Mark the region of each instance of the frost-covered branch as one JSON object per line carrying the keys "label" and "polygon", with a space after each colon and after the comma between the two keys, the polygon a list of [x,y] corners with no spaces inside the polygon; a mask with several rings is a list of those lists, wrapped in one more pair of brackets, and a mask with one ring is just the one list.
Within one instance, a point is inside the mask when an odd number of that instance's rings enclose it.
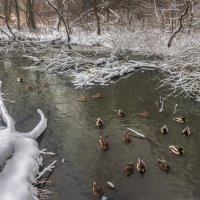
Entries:
{"label": "frost-covered branch", "polygon": [[44,149],[40,150],[40,153],[46,155],[50,155],[54,156],[56,154],[53,152],[47,152],[47,149]]}
{"label": "frost-covered branch", "polygon": [[[0,108],[1,112],[0,112],[5,123],[6,123],[7,127],[7,129],[11,130],[9,131],[13,131],[15,130],[14,123],[13,119],[12,119],[7,110],[4,104],[3,99],[1,93],[0,95]],[[0,93],[1,91],[1,89],[2,81],[0,81]]]}
{"label": "frost-covered branch", "polygon": [[37,139],[41,134],[42,133],[43,133],[47,126],[47,119],[45,117],[43,112],[39,109],[37,109],[37,111],[40,115],[41,119],[37,126],[30,132],[26,133],[24,133],[25,138],[26,137],[29,137],[33,139]]}
{"label": "frost-covered branch", "polygon": [[55,167],[55,165],[57,161],[56,159],[55,161],[54,161],[47,167],[43,169],[43,171],[38,174],[37,179],[39,179],[47,172],[52,172],[52,171]]}
{"label": "frost-covered branch", "polygon": [[118,77],[118,78],[127,74],[141,69],[148,70],[153,70],[157,68],[157,64],[143,61],[138,61],[128,60],[124,52],[117,52],[113,53],[110,57],[106,58],[98,58],[95,62],[76,53],[72,56],[71,51],[60,54],[56,57],[52,58],[43,58],[44,61],[42,65],[48,69],[51,73],[55,73],[61,75],[69,76],[73,77],[72,82],[77,88],[88,87],[96,84],[105,85],[112,79]]}
{"label": "frost-covered branch", "polygon": [[185,94],[185,97],[190,97],[195,98],[196,101],[200,102],[200,59],[199,61],[200,53],[200,46],[194,46],[193,48],[189,48],[185,50],[174,58],[166,59],[164,64],[161,65],[161,69],[165,72],[165,78],[161,80],[161,82],[160,87],[164,88],[162,87],[168,86],[170,93],[174,95]]}

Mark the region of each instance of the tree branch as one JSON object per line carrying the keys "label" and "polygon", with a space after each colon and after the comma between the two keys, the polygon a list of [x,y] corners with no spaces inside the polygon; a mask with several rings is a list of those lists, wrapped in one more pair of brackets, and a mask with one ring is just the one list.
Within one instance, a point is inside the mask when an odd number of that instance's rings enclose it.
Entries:
{"label": "tree branch", "polygon": [[57,7],[53,4],[52,4],[50,0],[47,0],[47,1],[49,4],[56,12],[62,21],[65,27],[65,28],[67,35],[68,41],[69,43],[71,39],[70,36],[70,31],[66,22],[63,16],[59,11]]}
{"label": "tree branch", "polygon": [[186,4],[186,8],[184,13],[182,14],[181,15],[179,19],[180,24],[178,28],[173,34],[169,40],[168,44],[168,48],[171,47],[171,44],[173,40],[177,33],[181,30],[183,26],[182,22],[183,18],[187,13],[189,9],[190,5],[190,1],[187,1]]}

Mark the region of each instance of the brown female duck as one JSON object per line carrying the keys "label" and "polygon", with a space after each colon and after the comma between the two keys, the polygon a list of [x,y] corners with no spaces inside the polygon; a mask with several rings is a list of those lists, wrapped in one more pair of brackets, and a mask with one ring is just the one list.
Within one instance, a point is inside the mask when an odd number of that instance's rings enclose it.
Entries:
{"label": "brown female duck", "polygon": [[108,151],[109,145],[106,139],[105,138],[105,137],[100,136],[99,138],[99,142],[102,150],[106,151],[107,149]]}
{"label": "brown female duck", "polygon": [[123,134],[123,139],[124,143],[129,144],[131,141],[130,135],[126,132],[124,133]]}
{"label": "brown female duck", "polygon": [[96,121],[96,126],[98,127],[102,127],[103,126],[103,122],[101,118],[99,116]]}
{"label": "brown female duck", "polygon": [[125,116],[125,112],[124,114],[123,110],[119,109],[118,112],[118,116],[120,117],[124,117]]}
{"label": "brown female duck", "polygon": [[161,170],[166,172],[169,171],[170,167],[169,166],[165,160],[159,157],[158,160],[158,165]]}
{"label": "brown female duck", "polygon": [[149,118],[150,117],[150,113],[145,111],[144,111],[140,113],[141,116],[145,118]]}
{"label": "brown female duck", "polygon": [[100,197],[103,196],[104,193],[102,189],[98,184],[97,186],[97,184],[94,180],[93,187],[93,192],[94,196]]}
{"label": "brown female duck", "polygon": [[124,173],[127,177],[133,174],[134,170],[134,167],[133,162],[131,162],[127,164],[124,170]]}
{"label": "brown female duck", "polygon": [[185,127],[187,128],[183,129],[182,133],[184,137],[186,137],[190,135],[191,133],[190,128],[189,127]]}
{"label": "brown female duck", "polygon": [[167,134],[168,133],[168,129],[166,125],[163,125],[162,129],[161,127],[161,133],[163,134]]}

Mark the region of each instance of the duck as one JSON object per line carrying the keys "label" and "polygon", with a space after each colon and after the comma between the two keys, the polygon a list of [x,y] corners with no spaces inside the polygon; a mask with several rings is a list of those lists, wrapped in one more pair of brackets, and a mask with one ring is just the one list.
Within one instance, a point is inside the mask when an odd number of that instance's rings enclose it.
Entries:
{"label": "duck", "polygon": [[185,117],[183,116],[179,117],[177,117],[173,118],[173,121],[180,123],[185,123],[187,121]]}
{"label": "duck", "polygon": [[99,138],[99,142],[101,147],[101,149],[105,151],[108,150],[109,146],[109,145],[105,137],[100,136]]}
{"label": "duck", "polygon": [[150,117],[150,113],[145,111],[144,111],[140,113],[141,116],[145,118],[149,118]]}
{"label": "duck", "polygon": [[34,88],[30,85],[27,85],[26,88],[27,90],[32,91],[33,89]]}
{"label": "duck", "polygon": [[159,157],[158,160],[158,165],[161,170],[166,172],[169,171],[170,167],[169,166],[165,160]]}
{"label": "duck", "polygon": [[78,99],[76,100],[83,102],[89,101],[88,100],[88,96],[84,95],[82,96]]}
{"label": "duck", "polygon": [[189,127],[185,127],[187,128],[183,129],[182,133],[184,137],[188,136],[192,133],[191,132]]}
{"label": "duck", "polygon": [[146,167],[144,161],[140,158],[138,158],[138,161],[136,167],[138,171],[139,172],[143,174],[146,170]]}
{"label": "duck", "polygon": [[162,129],[161,127],[161,133],[163,134],[167,134],[168,133],[168,129],[166,125],[163,125]]}
{"label": "duck", "polygon": [[94,180],[93,187],[93,192],[94,196],[100,197],[103,196],[104,193],[102,189],[98,184],[97,186],[97,184]]}
{"label": "duck", "polygon": [[127,164],[124,170],[124,173],[127,177],[133,174],[134,170],[134,166],[132,160],[131,162]]}
{"label": "duck", "polygon": [[41,83],[41,87],[44,88],[48,88],[49,84],[48,86],[48,83]]}
{"label": "duck", "polygon": [[120,117],[124,117],[125,116],[125,112],[124,114],[123,110],[119,109],[118,112],[118,116]]}
{"label": "duck", "polygon": [[169,145],[170,150],[175,154],[180,156],[181,155],[184,153],[183,148],[178,146],[173,145]]}
{"label": "duck", "polygon": [[23,82],[23,78],[19,77],[17,77],[17,82]]}
{"label": "duck", "polygon": [[91,97],[98,99],[103,97],[103,94],[101,93],[94,95]]}
{"label": "duck", "polygon": [[131,141],[130,135],[126,132],[124,133],[123,134],[123,139],[124,143],[129,144]]}
{"label": "duck", "polygon": [[101,118],[99,116],[96,121],[96,126],[98,127],[102,127],[103,126],[103,122]]}

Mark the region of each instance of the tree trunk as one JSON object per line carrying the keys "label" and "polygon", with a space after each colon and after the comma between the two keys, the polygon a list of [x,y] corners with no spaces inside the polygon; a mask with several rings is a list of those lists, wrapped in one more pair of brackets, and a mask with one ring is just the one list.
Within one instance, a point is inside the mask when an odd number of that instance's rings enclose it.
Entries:
{"label": "tree trunk", "polygon": [[188,31],[188,35],[190,35],[192,27],[192,24],[194,16],[193,5],[193,4],[191,1],[190,8],[190,14],[189,18]]}
{"label": "tree trunk", "polygon": [[127,7],[127,18],[129,26],[131,25],[130,12],[130,0],[128,0],[127,5],[126,9]]}
{"label": "tree trunk", "polygon": [[[57,0],[57,7],[58,11],[62,14],[61,15],[63,14],[62,1],[63,0]],[[60,28],[61,21],[61,17],[59,15],[57,19],[56,29],[59,30]]]}
{"label": "tree trunk", "polygon": [[94,0],[93,3],[94,7],[94,11],[96,19],[97,25],[97,34],[100,35],[101,34],[100,23],[100,19],[98,15],[98,12],[96,0]]}
{"label": "tree trunk", "polygon": [[17,20],[17,29],[20,30],[21,29],[20,20],[20,15],[18,1],[16,0],[14,0],[15,4],[15,9]]}
{"label": "tree trunk", "polygon": [[11,6],[10,0],[4,0],[3,4],[4,8],[3,7],[4,11],[4,15],[6,18],[7,23],[9,21],[10,21]]}
{"label": "tree trunk", "polygon": [[33,9],[34,5],[34,0],[26,0],[26,12],[27,22],[27,26],[31,29],[36,29],[36,25],[34,15]]}

